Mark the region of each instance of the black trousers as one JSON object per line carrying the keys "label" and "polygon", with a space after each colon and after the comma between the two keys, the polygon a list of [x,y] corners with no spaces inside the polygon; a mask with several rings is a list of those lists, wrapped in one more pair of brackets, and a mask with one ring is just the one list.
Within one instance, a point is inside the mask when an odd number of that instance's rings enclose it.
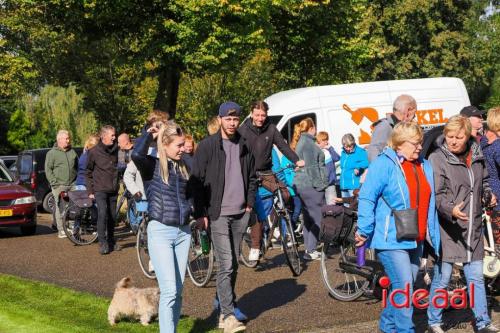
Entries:
{"label": "black trousers", "polygon": [[95,195],[96,203],[98,211],[97,227],[98,239],[100,245],[108,244],[111,248],[115,243],[114,235],[115,221],[115,213],[117,204],[117,200],[118,194],[114,193],[96,192]]}

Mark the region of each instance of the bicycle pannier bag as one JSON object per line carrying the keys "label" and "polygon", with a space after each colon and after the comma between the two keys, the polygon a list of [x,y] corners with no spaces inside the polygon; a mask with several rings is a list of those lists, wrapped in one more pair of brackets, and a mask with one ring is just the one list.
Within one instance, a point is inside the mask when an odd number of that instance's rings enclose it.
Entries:
{"label": "bicycle pannier bag", "polygon": [[319,237],[320,241],[327,243],[338,240],[342,230],[344,222],[344,210],[342,206],[334,205],[324,205],[321,209],[322,216],[320,228]]}
{"label": "bicycle pannier bag", "polygon": [[90,200],[89,196],[88,191],[84,190],[80,190],[76,191],[72,191],[68,192],[69,199],[78,207],[81,208],[87,208],[92,207],[93,203],[91,198]]}
{"label": "bicycle pannier bag", "polygon": [[261,183],[262,187],[263,187],[272,193],[275,193],[278,189],[278,187],[281,191],[284,202],[287,203],[290,201],[291,197],[290,193],[288,189],[284,183],[280,180],[278,180],[274,174],[271,174],[267,175],[260,175]]}

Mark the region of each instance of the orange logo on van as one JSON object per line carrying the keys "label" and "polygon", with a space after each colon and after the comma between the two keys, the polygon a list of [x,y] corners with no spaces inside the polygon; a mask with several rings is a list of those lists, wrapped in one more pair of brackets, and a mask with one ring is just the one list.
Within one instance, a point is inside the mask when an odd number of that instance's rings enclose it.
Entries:
{"label": "orange logo on van", "polygon": [[[421,125],[428,125],[444,123],[448,122],[448,118],[443,117],[443,109],[430,109],[428,110],[417,110],[416,113],[417,122]],[[342,106],[344,110],[345,110],[351,114],[351,119],[356,125],[360,125],[363,119],[366,118],[373,123],[379,120],[379,118],[377,110],[371,107],[365,107],[359,108],[353,111],[347,104],[343,104]],[[361,145],[365,144],[369,144],[371,140],[371,134],[367,133],[367,132],[360,128],[360,134],[358,137],[358,141]]]}
{"label": "orange logo on van", "polygon": [[[342,108],[351,114],[351,119],[355,124],[360,125],[362,121],[365,117],[372,123],[378,120],[379,118],[377,110],[371,107],[365,107],[359,108],[354,111],[346,104],[343,104]],[[360,129],[360,134],[358,138],[359,144],[370,144],[371,135],[362,129]]]}
{"label": "orange logo on van", "polygon": [[421,125],[428,125],[433,124],[446,123],[448,120],[448,118],[443,118],[443,109],[431,109],[427,110],[419,110],[416,112],[417,122]]}

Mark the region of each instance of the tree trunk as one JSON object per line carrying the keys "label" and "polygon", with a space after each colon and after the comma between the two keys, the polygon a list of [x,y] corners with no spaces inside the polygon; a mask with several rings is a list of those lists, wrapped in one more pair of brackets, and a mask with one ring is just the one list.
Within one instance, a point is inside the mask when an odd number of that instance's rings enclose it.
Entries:
{"label": "tree trunk", "polygon": [[160,68],[159,73],[159,85],[154,104],[154,109],[160,110],[169,113],[169,119],[174,119],[176,114],[176,109],[178,92],[179,88],[180,78],[180,74],[179,66],[171,65],[167,65]]}

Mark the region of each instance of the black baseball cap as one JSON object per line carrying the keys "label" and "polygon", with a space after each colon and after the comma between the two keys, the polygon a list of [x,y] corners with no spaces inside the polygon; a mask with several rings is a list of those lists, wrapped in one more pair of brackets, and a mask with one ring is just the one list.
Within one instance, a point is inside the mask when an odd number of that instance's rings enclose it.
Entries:
{"label": "black baseball cap", "polygon": [[467,117],[472,117],[474,116],[483,118],[481,116],[487,112],[484,110],[479,110],[477,107],[473,106],[466,106],[460,111],[460,115]]}

